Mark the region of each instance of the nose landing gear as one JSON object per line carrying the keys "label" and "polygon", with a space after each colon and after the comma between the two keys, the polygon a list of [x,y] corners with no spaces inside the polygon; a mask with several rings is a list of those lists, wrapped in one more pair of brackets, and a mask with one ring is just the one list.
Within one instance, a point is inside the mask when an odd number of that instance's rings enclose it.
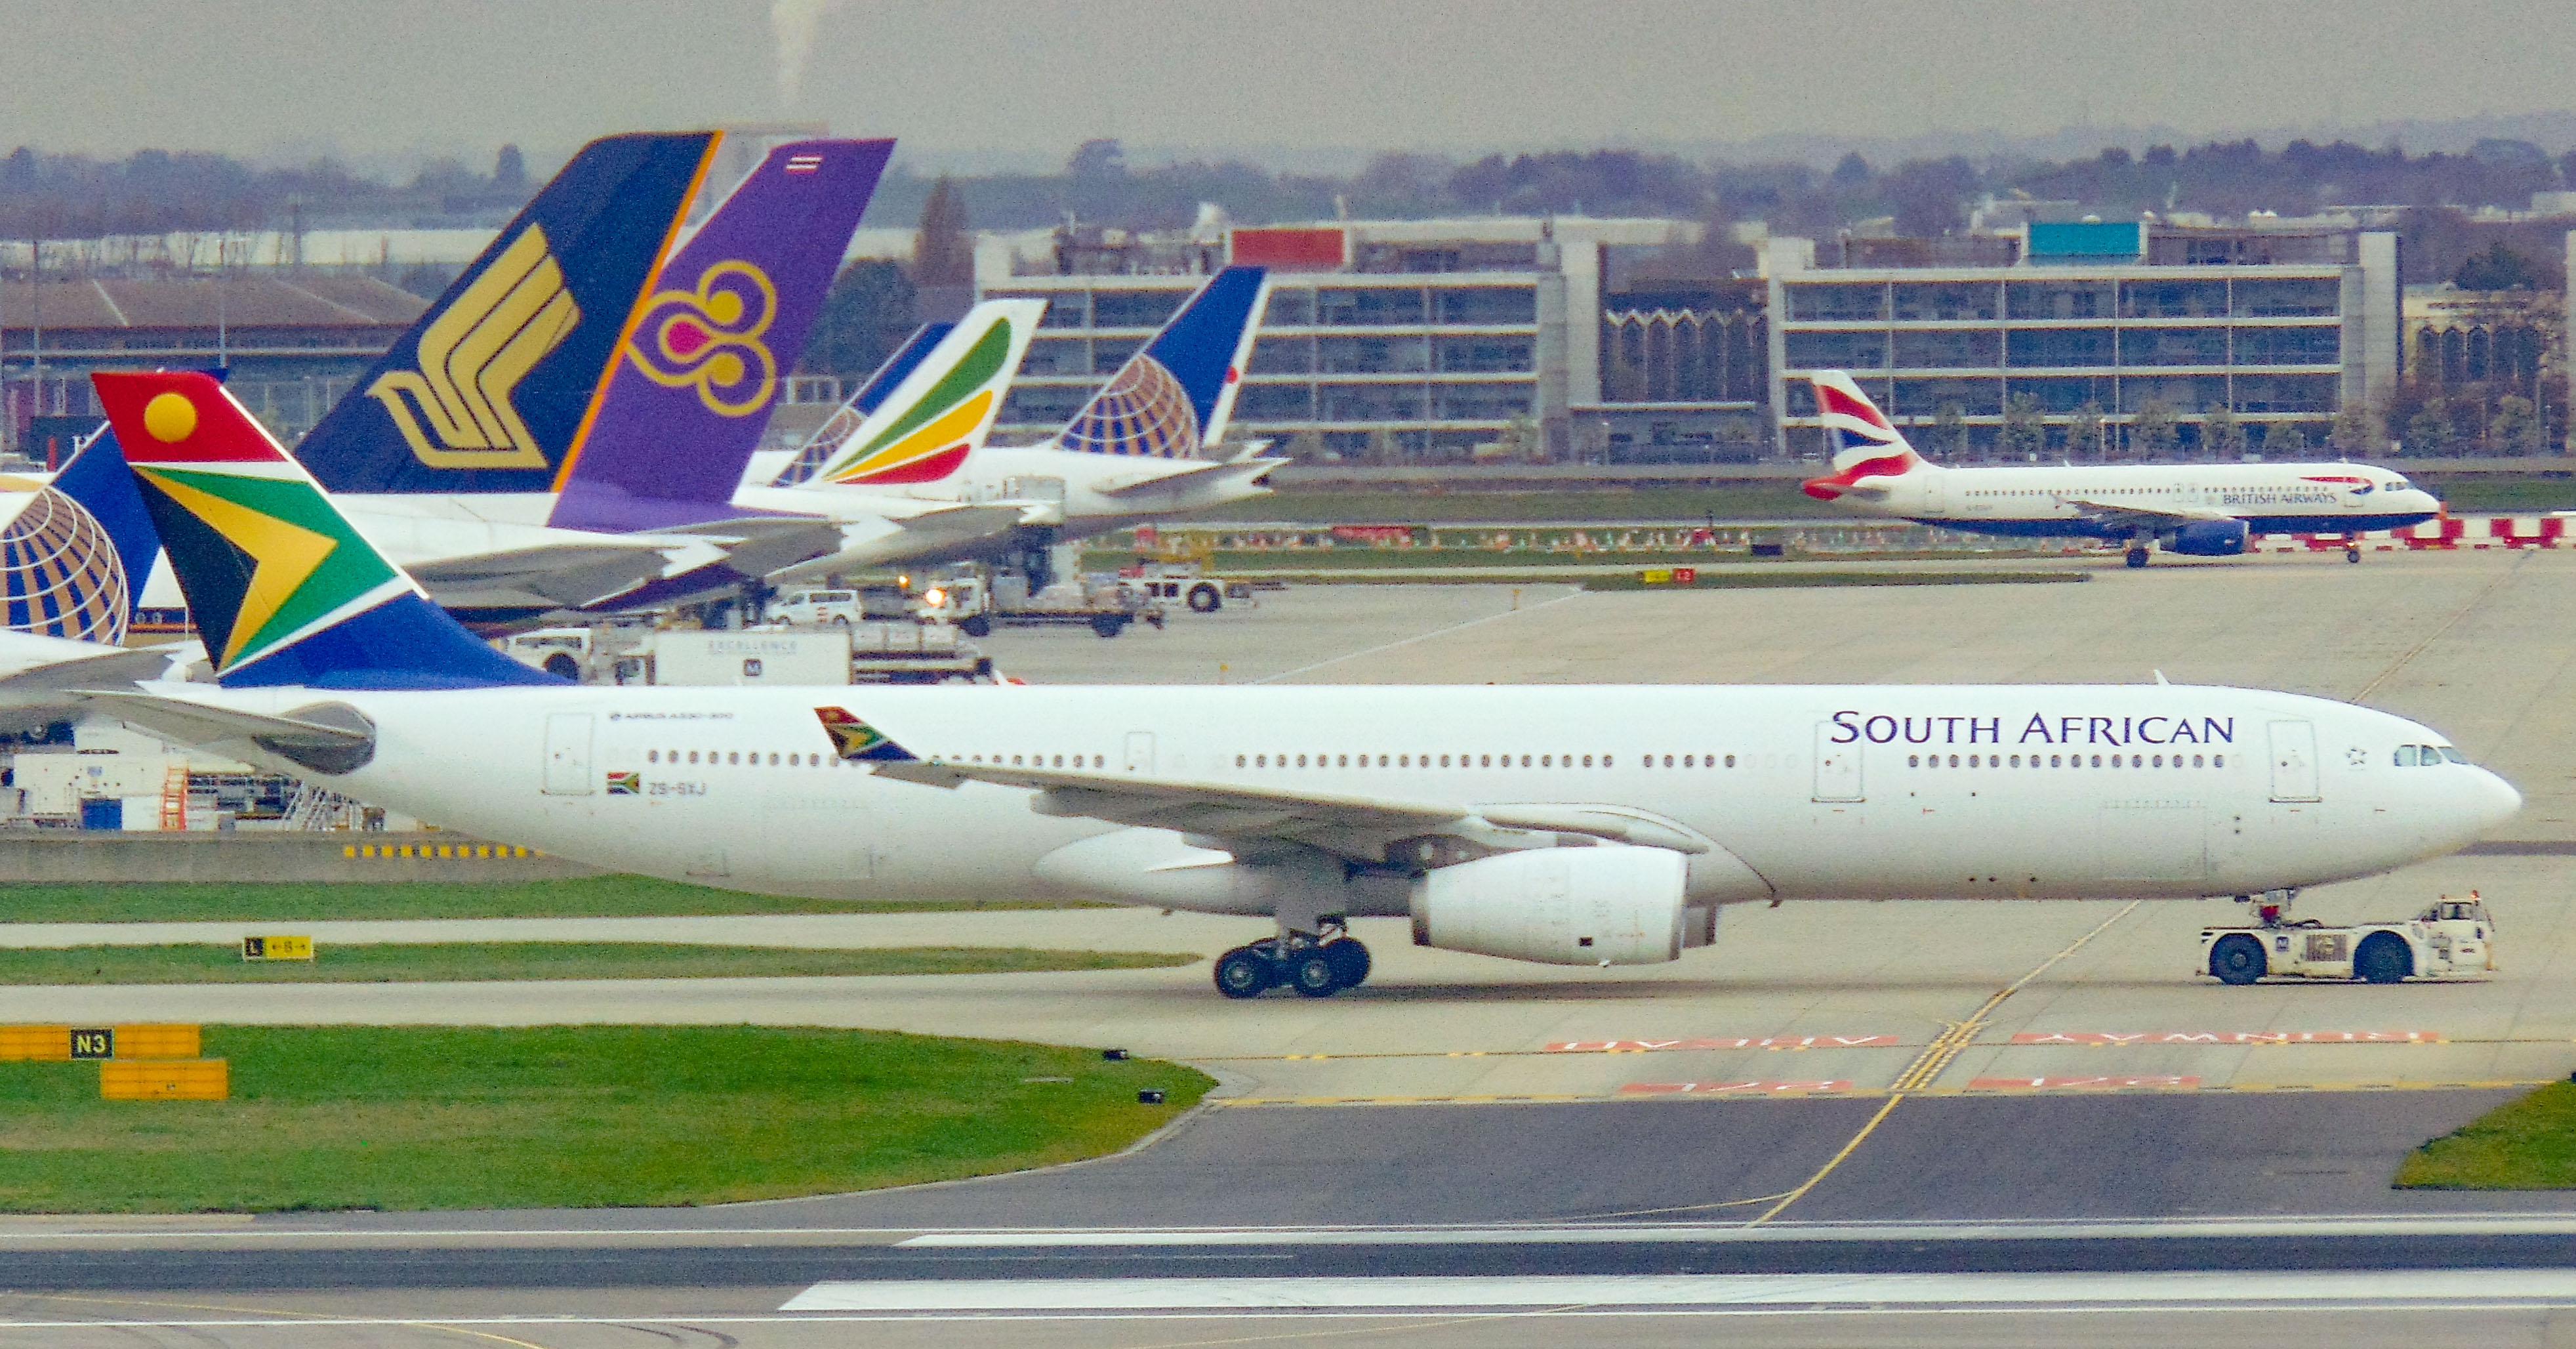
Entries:
{"label": "nose landing gear", "polygon": [[1372,967],[1369,952],[1339,921],[1327,920],[1325,932],[1318,934],[1294,932],[1235,948],[1218,957],[1212,977],[1218,991],[1231,999],[1256,998],[1272,987],[1291,986],[1300,996],[1321,998],[1364,983]]}

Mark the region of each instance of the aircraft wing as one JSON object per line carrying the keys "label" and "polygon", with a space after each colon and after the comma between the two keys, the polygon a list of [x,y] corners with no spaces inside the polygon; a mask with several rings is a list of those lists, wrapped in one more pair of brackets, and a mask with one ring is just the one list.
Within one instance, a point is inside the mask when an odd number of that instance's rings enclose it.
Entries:
{"label": "aircraft wing", "polygon": [[2225,512],[2207,508],[2167,507],[2147,507],[2125,502],[2111,503],[2078,496],[2067,496],[2065,502],[2084,511],[2088,519],[2113,527],[2150,529],[2204,521],[2229,521],[2238,518]]}
{"label": "aircraft wing", "polygon": [[375,730],[344,705],[326,705],[321,711],[338,711],[337,724],[305,716],[264,714],[216,706],[142,690],[82,690],[79,696],[98,710],[178,743],[199,747],[246,740],[310,766],[317,756],[363,754],[373,749]]}
{"label": "aircraft wing", "polygon": [[1361,862],[1390,862],[1388,844],[1431,835],[1492,842],[1516,833],[1568,834],[1697,854],[1713,851],[1710,841],[1673,821],[1629,808],[1578,804],[1522,804],[1454,805],[1388,795],[1313,792],[1101,771],[1089,772],[914,761],[876,763],[877,775],[948,788],[971,780],[1037,790],[1033,809],[1051,816],[1092,818],[1128,826],[1165,829],[1226,840],[1238,853],[1265,844],[1301,844]]}
{"label": "aircraft wing", "polygon": [[1192,485],[1212,477],[1237,476],[1253,476],[1293,462],[1283,458],[1242,458],[1229,460],[1192,463],[1187,467],[1165,473],[1142,475],[1122,481],[1099,485],[1095,489],[1105,496],[1116,497],[1147,494]]}

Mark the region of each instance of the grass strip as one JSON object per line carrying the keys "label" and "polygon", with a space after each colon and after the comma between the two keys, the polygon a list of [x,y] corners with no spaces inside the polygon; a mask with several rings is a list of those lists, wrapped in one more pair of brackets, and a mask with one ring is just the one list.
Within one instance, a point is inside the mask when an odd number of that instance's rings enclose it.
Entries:
{"label": "grass strip", "polygon": [[[1102,1155],[1126,1146],[1197,1101],[1214,1082],[1187,1067],[1150,1060],[1104,1061],[1097,1050],[852,1030],[601,1026],[519,1029],[206,1027],[206,1055],[229,1060],[233,1099],[222,1102],[102,1102],[92,1064],[0,1063],[0,1211],[57,1213],[435,1209],[692,1205],[833,1193],[1012,1171]],[[1164,1105],[1138,1104],[1145,1088],[1166,1092]]]}
{"label": "grass strip", "polygon": [[635,917],[771,914],[924,912],[1072,907],[1047,901],[972,902],[824,900],[751,894],[628,875],[526,882],[309,882],[209,883],[187,882],[33,883],[0,885],[0,922],[83,922],[365,920],[474,918]]}
{"label": "grass strip", "polygon": [[1582,587],[1588,591],[1682,591],[1716,589],[1830,586],[1890,586],[2077,583],[2090,580],[2088,573],[2073,570],[1972,571],[1866,571],[1811,572],[1787,571],[1701,573],[1693,584],[1684,585],[1668,583],[1647,584],[1635,573],[1581,577]]}
{"label": "grass strip", "polygon": [[2450,1134],[2434,1139],[2406,1157],[2393,1184],[2399,1188],[2478,1190],[2539,1190],[2576,1189],[2576,1084],[2549,1084],[2491,1111]]}
{"label": "grass strip", "polygon": [[235,947],[203,944],[0,949],[0,985],[389,982],[922,975],[1157,968],[1196,962],[1195,954],[956,947],[822,949],[625,942],[319,943],[314,961],[244,962]]}

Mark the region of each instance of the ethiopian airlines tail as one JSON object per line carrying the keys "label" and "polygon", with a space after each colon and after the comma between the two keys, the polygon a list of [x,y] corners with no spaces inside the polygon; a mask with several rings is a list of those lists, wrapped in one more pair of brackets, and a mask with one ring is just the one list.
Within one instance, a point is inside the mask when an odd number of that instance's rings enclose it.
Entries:
{"label": "ethiopian airlines tail", "polygon": [[1238,265],[1219,272],[1139,351],[1057,436],[1057,448],[1077,452],[1164,457],[1194,457],[1223,437],[1268,288],[1265,268]]}
{"label": "ethiopian airlines tail", "polygon": [[988,437],[1047,303],[1039,299],[988,300],[975,306],[860,424],[847,429],[805,485],[811,488],[839,485],[899,485],[935,482],[953,475]]}
{"label": "ethiopian airlines tail", "polygon": [[1860,480],[1873,477],[1895,477],[1914,472],[1938,472],[1937,468],[1921,458],[1906,439],[1845,371],[1820,371],[1811,376],[1820,419],[1835,439],[1834,473],[1803,482],[1803,491],[1818,500],[1832,500],[1848,494],[1868,495],[1870,491]]}
{"label": "ethiopian airlines tail", "polygon": [[195,372],[93,375],[93,382],[126,453],[141,499],[157,527],[223,686],[302,685],[323,688],[449,688],[553,682],[553,678],[505,657],[466,633],[342,517],[311,476],[210,376]]}
{"label": "ethiopian airlines tail", "polygon": [[625,340],[629,315],[669,249],[718,145],[718,133],[618,135],[591,142],[541,191],[298,447],[301,460],[330,491],[343,493],[550,492],[580,442],[605,376]]}
{"label": "ethiopian airlines tail", "polygon": [[[743,482],[747,486],[794,487],[811,478],[922,363],[956,326],[948,322],[933,322],[920,325],[798,450],[758,456]],[[765,457],[770,467],[761,466]]]}
{"label": "ethiopian airlines tail", "polygon": [[891,154],[893,140],[807,140],[775,146],[671,260],[635,316],[602,390],[597,413],[560,474],[561,490],[548,521],[552,527],[614,532],[672,528],[738,517],[731,500],[840,267],[851,237]]}

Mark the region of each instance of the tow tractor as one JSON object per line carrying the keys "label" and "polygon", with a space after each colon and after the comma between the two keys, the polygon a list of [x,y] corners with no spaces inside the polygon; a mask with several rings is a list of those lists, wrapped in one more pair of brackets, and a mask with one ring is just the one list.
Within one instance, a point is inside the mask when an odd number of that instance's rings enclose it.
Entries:
{"label": "tow tractor", "polygon": [[2476,890],[2464,898],[2444,895],[2411,920],[2332,925],[2316,920],[2291,920],[2288,915],[2295,891],[2273,891],[2247,901],[2255,905],[2259,923],[2251,926],[2212,926],[2200,932],[2201,961],[2194,971],[2232,985],[2251,985],[2267,977],[2365,981],[2379,985],[2411,981],[2481,981],[2493,973],[2495,924]]}

